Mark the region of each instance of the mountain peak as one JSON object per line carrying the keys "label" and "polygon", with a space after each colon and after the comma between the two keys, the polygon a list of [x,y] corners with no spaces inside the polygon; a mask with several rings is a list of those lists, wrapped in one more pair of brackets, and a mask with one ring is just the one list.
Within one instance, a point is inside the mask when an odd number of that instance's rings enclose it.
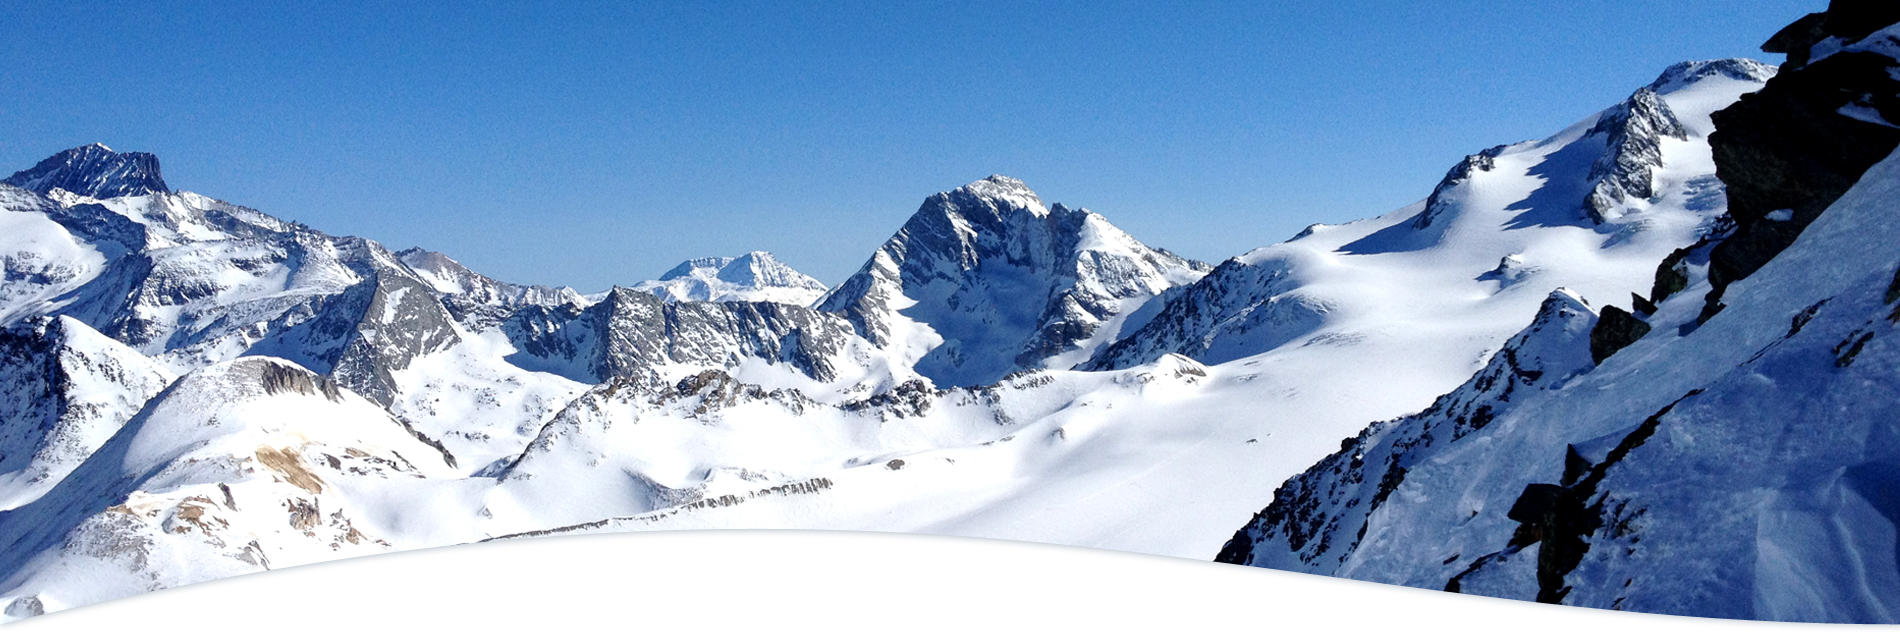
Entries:
{"label": "mountain peak", "polygon": [[733,263],[736,259],[731,257],[704,257],[702,258],[695,258],[684,261],[658,278],[661,281],[671,280],[695,276],[696,272],[707,271],[716,272]]}
{"label": "mountain peak", "polygon": [[970,197],[996,203],[1000,203],[1007,207],[1026,209],[1039,216],[1047,213],[1047,209],[1038,195],[1021,180],[998,174],[993,175],[973,182],[939,196],[952,200],[963,197]]}
{"label": "mountain peak", "polygon": [[811,304],[828,289],[824,284],[796,270],[764,251],[753,251],[738,257],[708,257],[691,259],[683,262],[656,280],[639,283],[633,289],[654,294],[670,301],[765,301],[802,305]]}
{"label": "mountain peak", "polygon": [[1719,76],[1734,80],[1762,83],[1775,76],[1778,67],[1747,58],[1730,58],[1724,59],[1680,62],[1667,68],[1656,80],[1645,88],[1658,94],[1667,94],[1694,84],[1711,77]]}
{"label": "mountain peak", "polygon": [[158,157],[152,154],[140,152],[118,153],[100,142],[61,151],[30,168],[20,171],[5,179],[5,183],[44,194],[57,188],[88,197],[103,199],[171,192],[162,179]]}

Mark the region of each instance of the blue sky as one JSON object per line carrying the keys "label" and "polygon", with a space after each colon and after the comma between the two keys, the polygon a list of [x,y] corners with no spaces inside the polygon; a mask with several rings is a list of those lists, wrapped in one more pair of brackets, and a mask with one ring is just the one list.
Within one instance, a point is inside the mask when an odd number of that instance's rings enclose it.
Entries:
{"label": "blue sky", "polygon": [[1617,0],[1594,2],[1085,3],[869,2],[755,3],[489,3],[480,8],[400,3],[126,4],[9,3],[0,42],[0,174],[27,167],[57,150],[92,142],[159,154],[169,183],[338,233],[439,250],[499,279],[597,290],[654,277],[685,258],[765,249],[831,285],[846,277],[930,195],[997,172],[1024,179],[1048,201],[1093,209],[1146,242],[1212,262],[1285,239],[1307,224],[1375,216],[1423,198],[1451,164],[1483,147],[1547,135],[1621,99],[1675,61],[1740,56],[1780,62],[1756,49],[1763,39],[1824,1]]}

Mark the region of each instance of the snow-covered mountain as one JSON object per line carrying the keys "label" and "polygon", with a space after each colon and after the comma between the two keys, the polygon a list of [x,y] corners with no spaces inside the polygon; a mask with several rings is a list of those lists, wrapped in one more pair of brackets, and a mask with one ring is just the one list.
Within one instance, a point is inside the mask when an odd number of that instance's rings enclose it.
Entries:
{"label": "snow-covered mountain", "polygon": [[974,385],[993,382],[1015,371],[1044,368],[1067,369],[1085,360],[1097,348],[1115,339],[1128,315],[1156,294],[1200,278],[1208,266],[1140,243],[1093,212],[1056,205],[1050,208],[1020,180],[998,175],[929,197],[903,227],[854,275],[819,302],[819,309],[844,314],[865,338],[879,345],[896,348],[921,374],[942,385]]}
{"label": "snow-covered mountain", "polygon": [[[1667,612],[1704,560],[1769,581],[1752,589],[1859,588],[1803,569],[1886,568],[1816,555],[1749,564],[1699,547],[1618,560],[1608,545],[1575,560],[1573,534],[1619,548],[1670,543],[1696,524],[1643,525],[1677,511],[1712,523],[1732,519],[1773,474],[1798,474],[1837,511],[1805,516],[1795,485],[1775,485],[1776,548],[1875,554],[1892,539],[1864,520],[1887,513],[1884,415],[1886,305],[1900,295],[1885,280],[1900,258],[1883,231],[1854,231],[1882,210],[1881,167],[1830,212],[1779,203],[1777,179],[1852,185],[1894,132],[1876,123],[1893,99],[1881,34],[1840,43],[1822,26],[1804,66],[1763,88],[1776,69],[1744,59],[1681,63],[1622,101],[1544,139],[1496,147],[1465,157],[1424,201],[1381,217],[1308,231],[1212,267],[1142,244],[1091,211],[1045,204],[1020,181],[997,175],[930,197],[850,280],[830,290],[764,254],[687,261],[661,279],[593,295],[496,281],[438,253],[337,236],[162,184],[155,159],[91,146],[66,152],[0,186],[0,327],[0,613],[10,620],[167,586],[358,554],[561,533],[689,528],[830,528],[986,536],[1229,560],[1412,584],[1452,570],[1461,590],[1522,597],[1564,593],[1523,550],[1544,537],[1577,602],[1615,591],[1583,580],[1647,580],[1622,606]],[[1734,446],[1695,444],[1752,432],[1756,441],[1802,438],[1800,422],[1861,399],[1873,406],[1819,442],[1777,450],[1820,458],[1707,485],[1727,495],[1689,504],[1666,471],[1677,462],[1721,463]],[[1696,386],[1764,414],[1720,432],[1691,427],[1701,396],[1650,417]],[[1796,598],[1755,614],[1879,620],[1880,601],[1817,608]],[[1617,492],[1603,536],[1576,532],[1592,492]],[[1785,255],[1723,251],[1815,224]],[[1834,380],[1807,380],[1793,370],[1825,344]],[[1811,389],[1827,398],[1793,416],[1761,405]],[[1798,137],[1751,132],[1749,119],[1806,127]],[[1773,274],[1787,257],[1853,259]],[[1798,539],[1815,524],[1850,528],[1831,542]],[[1269,498],[1274,506],[1220,547]]]}
{"label": "snow-covered mountain", "polygon": [[[1424,346],[1455,346],[1427,353],[1443,363],[1436,368],[1412,367],[1405,373],[1414,377],[1461,377],[1469,374],[1472,351],[1455,353],[1471,335],[1497,343],[1529,319],[1550,290],[1562,285],[1598,302],[1616,302],[1648,287],[1641,282],[1663,257],[1712,229],[1724,206],[1723,188],[1709,160],[1710,113],[1759,88],[1774,69],[1747,59],[1678,64],[1623,102],[1546,139],[1491,148],[1465,158],[1450,171],[1425,202],[1379,218],[1336,226],[1314,225],[1287,242],[1254,251],[1221,264],[1196,283],[1171,291],[1130,320],[1125,337],[1101,349],[1084,368],[1126,368],[1175,352],[1208,363],[1222,363],[1276,348],[1294,356],[1303,347],[1329,359],[1343,349],[1388,349],[1390,339],[1412,339]],[[1321,362],[1331,368],[1363,368],[1362,364]]]}
{"label": "snow-covered mountain", "polygon": [[1900,238],[1892,221],[1900,195],[1900,79],[1900,25],[1900,9],[1890,4],[1846,2],[1790,26],[1766,47],[1790,53],[1790,63],[1760,91],[1715,114],[1714,162],[1730,194],[1729,223],[1664,262],[1649,298],[1634,299],[1635,312],[1606,307],[1597,315],[1573,298],[1558,296],[1484,370],[1419,414],[1375,424],[1278,490],[1269,505],[1227,543],[1221,561],[1527,600],[1658,613],[1788,621],[1892,622],[1900,619],[1900,566],[1894,541],[1900,521],[1898,350],[1890,340],[1900,299]]}
{"label": "snow-covered mountain", "polygon": [[415,247],[395,253],[396,257],[441,297],[445,307],[458,321],[471,330],[481,330],[491,327],[524,305],[551,306],[571,303],[584,305],[590,302],[582,295],[568,287],[554,288],[537,285],[519,285],[500,281],[473,271],[445,254]]}
{"label": "snow-covered mountain", "polygon": [[727,301],[772,302],[809,307],[829,290],[824,284],[796,270],[763,251],[754,251],[739,257],[713,257],[692,259],[682,263],[657,279],[632,285],[633,289],[650,293],[670,302],[693,301],[723,302]]}
{"label": "snow-covered mountain", "polygon": [[35,319],[0,332],[0,420],[8,424],[0,427],[0,509],[10,509],[30,502],[51,489],[110,438],[149,401],[173,381],[174,375],[148,358],[67,316]]}
{"label": "snow-covered mountain", "polygon": [[519,350],[508,359],[521,368],[548,372],[591,384],[615,377],[633,377],[652,387],[701,369],[735,367],[751,361],[780,366],[820,383],[866,380],[864,367],[876,354],[842,317],[801,306],[771,302],[670,302],[648,292],[616,287],[598,301],[584,307],[574,304],[524,307],[501,326]]}
{"label": "snow-covered mountain", "polygon": [[[371,240],[335,237],[193,193],[165,191],[100,199],[57,188],[41,196],[15,189],[0,197],[10,224],[27,230],[0,238],[6,250],[24,262],[28,275],[9,281],[9,305],[0,310],[9,323],[35,315],[69,315],[180,373],[247,354],[275,354],[338,376],[338,380],[386,402],[392,395],[388,376],[419,354],[439,350],[458,340],[449,316],[427,286],[392,254]],[[96,144],[61,154],[89,157],[74,165],[115,171],[128,164],[147,165],[155,174],[156,158],[112,159]],[[49,272],[32,272],[44,254],[68,254],[75,261]],[[124,179],[68,171],[61,178],[124,184]]]}
{"label": "snow-covered mountain", "polygon": [[0,514],[0,566],[12,588],[34,589],[33,593],[8,593],[3,614],[16,618],[151,590],[273,568],[388,551],[396,545],[388,538],[432,531],[415,523],[443,493],[429,478],[451,480],[461,474],[445,465],[442,454],[411,434],[376,403],[285,360],[249,357],[212,365],[185,375],[154,399],[57,486],[33,502]]}

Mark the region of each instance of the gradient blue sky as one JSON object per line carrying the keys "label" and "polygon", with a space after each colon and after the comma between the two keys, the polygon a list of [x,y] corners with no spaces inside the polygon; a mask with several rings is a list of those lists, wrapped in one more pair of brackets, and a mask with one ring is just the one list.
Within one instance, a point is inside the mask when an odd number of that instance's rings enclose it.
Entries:
{"label": "gradient blue sky", "polygon": [[237,3],[6,3],[0,44],[0,174],[27,167],[58,150],[91,142],[159,154],[168,183],[339,233],[440,250],[498,279],[598,290],[654,277],[684,258],[766,249],[831,285],[844,279],[930,195],[997,172],[1023,178],[1048,201],[1092,208],[1146,242],[1212,262],[1285,239],[1307,224],[1374,216],[1421,199],[1461,156],[1492,145],[1544,136],[1621,99],[1675,61],[1740,56],[1780,62],[1756,49],[1761,41],[1824,0],[1622,0],[1590,2],[1023,3],[488,3],[481,7],[370,2],[276,3],[269,10]]}

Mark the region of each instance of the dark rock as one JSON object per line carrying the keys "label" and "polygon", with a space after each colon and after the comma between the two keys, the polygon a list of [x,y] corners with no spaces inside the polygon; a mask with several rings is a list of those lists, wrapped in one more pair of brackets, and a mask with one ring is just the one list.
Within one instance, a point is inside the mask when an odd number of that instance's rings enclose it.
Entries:
{"label": "dark rock", "polygon": [[[1900,61],[1870,52],[1842,52],[1780,73],[1759,92],[1743,96],[1737,103],[1712,115],[1717,128],[1710,138],[1719,178],[1728,186],[1729,214],[1736,223],[1735,233],[1712,250],[1709,277],[1712,287],[1701,316],[1703,322],[1721,309],[1720,298],[1728,285],[1753,273],[1787,246],[1866,171],[1900,145],[1900,130],[1840,114],[1841,109],[1854,103],[1872,109],[1889,121],[1900,121],[1900,82],[1891,74]],[[1839,1],[1830,6],[1822,27],[1827,35],[1859,37],[1900,20],[1896,3]],[[1805,61],[1814,16],[1809,16],[1770,40],[1764,49],[1787,50],[1792,62]],[[1769,216],[1779,210],[1789,210],[1785,221]]]}
{"label": "dark rock", "polygon": [[1616,352],[1640,339],[1651,330],[1650,325],[1626,311],[1613,305],[1604,307],[1599,314],[1599,319],[1591,333],[1590,341],[1592,358],[1598,364]]}
{"label": "dark rock", "polygon": [[1639,89],[1621,104],[1605,113],[1587,134],[1606,136],[1606,150],[1592,166],[1586,179],[1594,184],[1583,205],[1586,214],[1597,223],[1604,223],[1616,208],[1627,199],[1648,199],[1654,196],[1654,173],[1662,167],[1661,140],[1665,138],[1687,139],[1688,132],[1657,93],[1647,87]]}

